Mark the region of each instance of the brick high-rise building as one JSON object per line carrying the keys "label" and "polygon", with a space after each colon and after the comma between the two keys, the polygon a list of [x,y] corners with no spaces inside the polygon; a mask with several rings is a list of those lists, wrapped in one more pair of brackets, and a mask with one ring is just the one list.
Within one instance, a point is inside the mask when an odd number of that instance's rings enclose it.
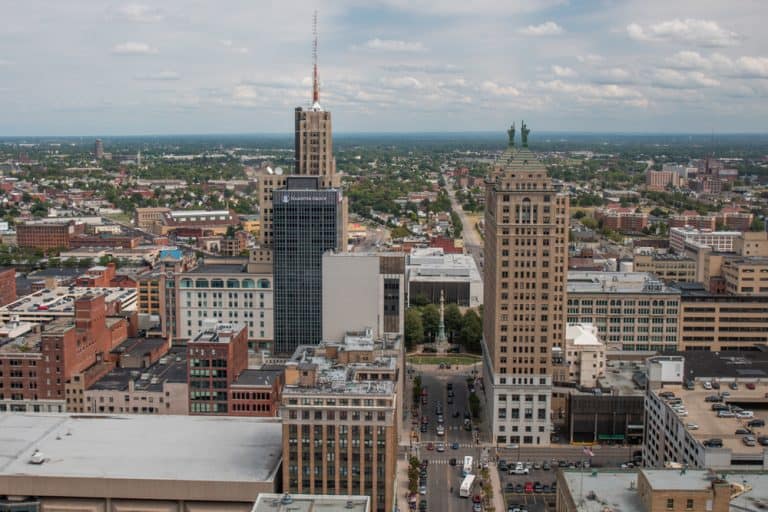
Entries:
{"label": "brick high-rise building", "polygon": [[248,366],[248,331],[245,324],[208,322],[204,325],[203,330],[187,342],[189,372],[190,414],[216,414],[227,415],[230,410],[229,387]]}
{"label": "brick high-rise building", "polygon": [[511,131],[510,144],[486,180],[484,306],[484,385],[492,389],[488,408],[494,441],[501,446],[510,443],[530,446],[550,444],[550,414],[552,394],[552,348],[564,346],[569,205],[567,196],[555,187],[545,167],[527,147],[527,131],[523,124],[523,143],[520,149],[514,147],[514,131]]}
{"label": "brick high-rise building", "polygon": [[94,155],[96,160],[100,160],[104,158],[104,152],[103,141],[100,139],[96,139],[94,145]]}
{"label": "brick high-rise building", "polygon": [[16,300],[17,299],[16,280],[16,273],[15,268],[5,267],[0,267],[0,307],[4,306]]}
{"label": "brick high-rise building", "polygon": [[76,235],[84,233],[84,225],[71,222],[66,223],[41,221],[30,221],[17,226],[17,243],[20,248],[31,248],[45,250],[69,248],[71,239]]}

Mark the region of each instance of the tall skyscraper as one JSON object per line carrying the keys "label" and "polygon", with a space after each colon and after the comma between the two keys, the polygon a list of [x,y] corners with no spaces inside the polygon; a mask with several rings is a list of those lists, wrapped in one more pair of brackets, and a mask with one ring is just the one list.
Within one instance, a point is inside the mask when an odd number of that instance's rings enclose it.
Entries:
{"label": "tall skyscraper", "polygon": [[[315,18],[313,45],[313,77],[312,100],[310,108],[296,107],[294,112],[295,130],[295,167],[292,174],[306,176],[316,176],[320,178],[319,188],[341,188],[340,176],[336,174],[336,163],[333,153],[332,122],[331,112],[324,109],[320,106],[319,80],[317,58],[317,35]],[[273,191],[284,186],[286,176],[274,174],[259,177],[259,196],[261,211],[261,222],[260,241],[262,248],[271,248],[274,242],[273,221]],[[347,200],[343,197],[342,210],[344,221],[344,245],[346,240]]]}
{"label": "tall skyscraper", "polygon": [[523,122],[521,148],[515,148],[514,125],[509,131],[509,146],[486,180],[484,298],[484,381],[491,389],[488,414],[491,418],[493,439],[496,444],[545,445],[550,441],[552,386],[552,348],[564,346],[569,205],[567,196],[554,187],[545,167],[527,147],[528,130]]}
{"label": "tall skyscraper", "polygon": [[274,290],[274,331],[275,351],[282,354],[292,353],[299,344],[315,344],[322,340],[322,257],[325,252],[331,250],[341,251],[345,244],[344,233],[343,197],[340,189],[321,187],[319,176],[287,176],[285,188],[273,191],[273,225],[274,237],[273,248]]}

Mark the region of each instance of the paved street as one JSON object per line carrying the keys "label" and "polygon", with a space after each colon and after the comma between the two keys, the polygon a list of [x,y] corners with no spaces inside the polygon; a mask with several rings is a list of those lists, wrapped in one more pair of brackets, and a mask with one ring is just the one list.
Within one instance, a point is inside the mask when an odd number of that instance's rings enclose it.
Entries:
{"label": "paved street", "polygon": [[452,208],[459,216],[463,224],[462,235],[464,243],[465,252],[472,255],[475,260],[478,269],[482,276],[483,270],[483,242],[471,219],[469,219],[459,203],[457,201],[455,197],[455,191],[451,183],[446,183],[446,190],[449,196]]}

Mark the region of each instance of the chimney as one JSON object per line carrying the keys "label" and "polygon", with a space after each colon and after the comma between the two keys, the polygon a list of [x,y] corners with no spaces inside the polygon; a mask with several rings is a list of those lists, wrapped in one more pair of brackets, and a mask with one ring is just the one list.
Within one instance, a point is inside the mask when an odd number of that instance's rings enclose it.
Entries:
{"label": "chimney", "polygon": [[724,478],[712,481],[713,501],[711,512],[729,512],[730,508],[730,485]]}

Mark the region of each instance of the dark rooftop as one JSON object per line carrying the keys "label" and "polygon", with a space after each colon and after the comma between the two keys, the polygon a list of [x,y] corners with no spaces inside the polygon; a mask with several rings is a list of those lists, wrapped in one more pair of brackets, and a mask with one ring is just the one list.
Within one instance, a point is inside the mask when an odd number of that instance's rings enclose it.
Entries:
{"label": "dark rooftop", "polygon": [[668,284],[670,287],[680,290],[682,300],[701,300],[705,301],[716,300],[720,302],[768,302],[768,296],[760,295],[747,295],[719,294],[713,293],[706,289],[702,283],[694,282],[676,282]]}
{"label": "dark rooftop", "polygon": [[233,383],[233,385],[252,386],[273,386],[274,380],[282,374],[282,369],[277,370],[269,369],[246,369],[239,375]]}
{"label": "dark rooftop", "polygon": [[230,274],[245,272],[246,264],[219,263],[213,263],[215,264],[206,263],[186,272],[188,274]]}
{"label": "dark rooftop", "polygon": [[117,354],[135,357],[140,357],[168,343],[168,341],[161,338],[128,338],[113,349],[111,351],[112,354]]}
{"label": "dark rooftop", "polygon": [[86,266],[82,268],[48,268],[34,271],[28,274],[28,278],[32,279],[50,277],[66,277],[73,278],[77,277],[87,270]]}
{"label": "dark rooftop", "polygon": [[135,381],[135,390],[154,391],[162,391],[163,382],[176,383],[186,383],[188,371],[187,364],[186,349],[178,347],[172,349],[156,363],[149,367],[140,369],[120,368],[115,368],[100,379],[89,388],[95,390],[113,390],[122,391],[128,389],[129,381]]}
{"label": "dark rooftop", "polygon": [[720,352],[696,351],[665,353],[665,355],[675,355],[685,357],[685,375],[697,378],[708,378],[712,377],[723,378],[768,378],[768,351],[756,347],[756,350],[746,351],[724,351]]}

